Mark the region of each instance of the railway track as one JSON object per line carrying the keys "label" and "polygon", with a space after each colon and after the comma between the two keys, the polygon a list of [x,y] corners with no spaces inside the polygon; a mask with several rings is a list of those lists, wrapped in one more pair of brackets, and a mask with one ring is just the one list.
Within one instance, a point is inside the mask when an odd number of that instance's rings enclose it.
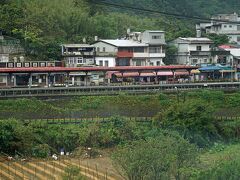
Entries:
{"label": "railway track", "polygon": [[240,82],[219,82],[217,83],[196,83],[174,84],[165,84],[143,85],[133,85],[111,86],[112,85],[104,86],[93,86],[71,87],[60,87],[38,88],[40,87],[32,88],[16,88],[0,89],[0,98],[2,99],[6,98],[27,97],[51,97],[74,96],[98,95],[116,95],[121,93],[132,94],[146,94],[162,92],[166,92],[177,93],[180,91],[196,90],[203,89],[229,90],[236,90],[234,91],[240,90]]}

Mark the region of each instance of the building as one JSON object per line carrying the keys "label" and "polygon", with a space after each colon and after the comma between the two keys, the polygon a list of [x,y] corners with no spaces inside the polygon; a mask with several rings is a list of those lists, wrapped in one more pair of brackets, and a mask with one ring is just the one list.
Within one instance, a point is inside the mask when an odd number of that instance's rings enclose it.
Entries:
{"label": "building", "polygon": [[87,44],[63,44],[62,47],[62,54],[63,60],[65,63],[67,67],[77,67],[85,65],[94,65],[95,63],[95,50],[94,46]]}
{"label": "building", "polygon": [[165,36],[163,31],[146,31],[142,33],[140,32],[128,32],[127,36],[123,39],[111,40],[99,40],[93,44],[96,50],[96,64],[99,66],[113,67],[116,66],[159,66],[163,65],[163,59],[165,56],[164,46],[165,44]]}
{"label": "building", "polygon": [[206,38],[191,38],[193,37],[187,38],[182,38],[180,37],[170,43],[171,44],[177,47],[178,51],[177,50],[177,54],[175,54],[175,58],[176,64],[187,65],[196,65],[203,64],[212,63],[211,54],[211,46],[213,43],[210,39]]}
{"label": "building", "polygon": [[[3,37],[2,32],[0,29],[0,67],[9,67],[5,65],[9,62],[11,62],[13,68],[15,64],[20,63],[24,61],[24,49],[22,48],[19,40],[8,36],[4,36]],[[7,75],[3,74],[1,74],[0,77],[0,86],[5,86],[7,83],[8,79]]]}
{"label": "building", "polygon": [[240,18],[237,13],[233,13],[235,14],[220,14],[212,16],[212,21],[210,22],[202,22],[196,25],[196,29],[199,30],[203,33],[212,34],[210,33],[227,35],[229,38],[230,42],[240,43]]}

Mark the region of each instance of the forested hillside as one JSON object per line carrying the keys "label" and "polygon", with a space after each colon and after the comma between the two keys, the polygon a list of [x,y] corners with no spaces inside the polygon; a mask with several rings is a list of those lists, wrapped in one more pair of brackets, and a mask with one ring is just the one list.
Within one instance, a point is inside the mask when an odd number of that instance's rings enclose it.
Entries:
{"label": "forested hillside", "polygon": [[[95,3],[100,1],[90,0],[5,0],[1,0],[0,5],[0,29],[4,30],[4,34],[20,39],[26,51],[27,56],[32,59],[39,59],[43,60],[52,59],[60,59],[60,43],[81,43],[83,38],[86,38],[89,43],[93,41],[93,36],[98,36],[101,38],[116,38],[125,35],[127,27],[135,31],[142,31],[147,29],[156,30],[165,30],[167,41],[179,36],[195,36],[195,28],[194,21],[170,18],[160,15],[135,12],[129,10],[112,8],[112,7],[101,6]],[[212,14],[224,12],[231,13],[239,11],[239,0],[233,0],[226,1],[222,0],[199,0],[195,1],[181,0],[123,0],[119,1],[111,0],[106,0],[106,2],[117,3],[143,8],[152,9],[172,13],[199,16],[208,17]]]}

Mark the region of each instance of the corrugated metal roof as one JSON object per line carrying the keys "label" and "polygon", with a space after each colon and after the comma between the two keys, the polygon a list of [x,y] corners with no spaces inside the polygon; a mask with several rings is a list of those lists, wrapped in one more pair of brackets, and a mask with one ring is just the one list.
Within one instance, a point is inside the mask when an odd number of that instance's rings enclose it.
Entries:
{"label": "corrugated metal roof", "polygon": [[144,43],[136,42],[138,41],[128,40],[101,40],[99,41],[104,42],[112,45],[118,47],[147,47],[148,45]]}
{"label": "corrugated metal roof", "polygon": [[196,69],[200,68],[195,66],[175,65],[171,66],[127,66],[107,67],[97,67],[99,66],[93,67],[76,67],[72,68],[68,67],[32,67],[12,68],[0,68],[0,73],[22,73],[20,72],[34,73],[47,72],[45,73],[58,72],[85,72],[104,71],[120,71],[124,72],[141,71],[145,71],[149,70],[154,71],[166,70],[164,71],[170,70],[168,71],[175,70],[189,70]]}
{"label": "corrugated metal roof", "polygon": [[68,47],[78,48],[87,47],[94,47],[94,46],[87,44],[64,44],[61,46]]}

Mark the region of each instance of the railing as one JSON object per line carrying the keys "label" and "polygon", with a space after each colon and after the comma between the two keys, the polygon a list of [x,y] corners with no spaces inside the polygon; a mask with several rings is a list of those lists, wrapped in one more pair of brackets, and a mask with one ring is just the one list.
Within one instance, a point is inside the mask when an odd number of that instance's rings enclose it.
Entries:
{"label": "railing", "polygon": [[207,89],[230,90],[240,90],[240,82],[219,82],[217,83],[191,83],[179,84],[160,84],[138,85],[128,85],[110,86],[112,85],[106,86],[94,86],[72,87],[59,87],[41,88],[35,87],[37,88],[18,88],[0,89],[0,98],[17,97],[41,97],[60,96],[93,95],[116,95],[120,93],[137,94],[148,94],[162,92],[168,92],[175,93],[179,91],[197,90],[202,89]]}
{"label": "railing", "polygon": [[117,52],[117,57],[122,58],[132,58],[133,56],[133,52],[124,51],[121,51]]}

